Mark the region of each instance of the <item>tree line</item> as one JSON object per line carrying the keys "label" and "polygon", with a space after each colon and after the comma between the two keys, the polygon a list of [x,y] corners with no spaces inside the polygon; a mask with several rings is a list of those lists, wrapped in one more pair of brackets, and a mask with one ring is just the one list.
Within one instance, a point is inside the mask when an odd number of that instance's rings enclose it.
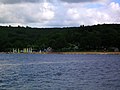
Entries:
{"label": "tree line", "polygon": [[104,24],[100,25],[86,26],[83,25],[79,27],[72,27],[54,28],[37,28],[25,27],[17,26],[19,27],[5,26],[0,26],[0,52],[8,52],[12,50],[14,48],[32,48],[36,50],[43,50],[46,48],[50,47],[52,48],[54,52],[71,51],[114,51],[115,49],[120,50],[120,24]]}

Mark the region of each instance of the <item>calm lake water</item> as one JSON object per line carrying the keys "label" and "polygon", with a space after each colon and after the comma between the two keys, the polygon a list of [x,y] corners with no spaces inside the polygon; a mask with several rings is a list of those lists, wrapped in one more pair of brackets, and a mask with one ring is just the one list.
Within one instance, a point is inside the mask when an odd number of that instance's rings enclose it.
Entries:
{"label": "calm lake water", "polygon": [[120,55],[76,55],[68,54],[70,55],[58,54],[0,54],[0,90],[120,90]]}

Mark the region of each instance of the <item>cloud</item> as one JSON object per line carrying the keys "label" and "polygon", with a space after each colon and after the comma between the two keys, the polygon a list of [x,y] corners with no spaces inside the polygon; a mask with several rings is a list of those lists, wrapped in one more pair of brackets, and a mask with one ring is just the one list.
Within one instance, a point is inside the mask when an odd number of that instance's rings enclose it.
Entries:
{"label": "cloud", "polygon": [[13,4],[26,2],[36,3],[37,2],[41,2],[43,0],[0,0],[0,3],[7,4]]}
{"label": "cloud", "polygon": [[103,1],[107,1],[105,0],[61,0],[61,1],[69,3],[75,3],[88,2],[94,2]]}
{"label": "cloud", "polygon": [[106,23],[120,23],[120,7],[119,3],[111,2],[108,6],[107,4],[102,7],[98,8],[89,8],[83,7],[79,8],[75,7],[69,8],[67,12],[67,15],[70,20],[68,23],[76,23],[77,26],[77,24],[82,25],[80,24],[89,25],[95,24]]}
{"label": "cloud", "polygon": [[6,5],[4,4],[0,5],[0,15],[1,13],[0,18],[0,23],[39,23],[37,22],[41,23],[46,22],[52,19],[53,17],[54,19],[54,10],[53,6],[49,3],[45,2],[47,3],[40,3],[36,4],[28,3],[20,4],[10,5],[12,4]]}
{"label": "cloud", "polygon": [[[109,3],[101,5],[103,6],[91,8],[86,7],[86,4],[79,4],[81,3],[75,4],[63,4],[64,9],[62,9],[63,11],[58,10],[57,14],[58,13],[60,13],[60,14],[56,15],[58,16],[55,15],[56,19],[55,17],[55,20],[49,21],[51,22],[46,25],[53,26],[72,26],[87,25],[99,24],[108,23],[120,23],[120,7],[119,3],[111,2]],[[61,14],[61,11],[63,13]]]}
{"label": "cloud", "polygon": [[[44,27],[52,27],[59,26],[57,27],[68,26],[73,26],[86,25],[90,25],[104,23],[120,23],[120,4],[116,2],[103,2],[108,0],[105,0],[66,0],[0,0],[1,4],[0,5],[0,24],[7,24],[18,25],[16,24],[23,25],[27,25],[39,27],[43,26]],[[85,1],[89,3],[82,3],[80,2],[84,2]],[[102,3],[100,2],[96,2],[98,1],[102,1]],[[91,3],[91,1],[95,2],[93,3]],[[6,1],[6,4],[3,4],[3,2],[5,3]],[[64,3],[64,2],[68,2],[69,3]],[[22,3],[23,2],[25,3]],[[39,3],[36,3],[37,2]]]}
{"label": "cloud", "polygon": [[117,22],[119,22],[120,24],[120,4],[118,3],[117,3],[114,2],[110,3],[108,7],[110,7],[109,10],[108,14],[112,16],[111,17],[112,21]]}

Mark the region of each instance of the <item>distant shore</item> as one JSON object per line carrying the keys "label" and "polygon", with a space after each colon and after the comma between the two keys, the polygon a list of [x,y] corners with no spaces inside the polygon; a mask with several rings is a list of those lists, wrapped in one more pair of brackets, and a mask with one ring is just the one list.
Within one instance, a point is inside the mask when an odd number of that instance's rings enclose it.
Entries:
{"label": "distant shore", "polygon": [[112,55],[116,54],[114,55],[120,55],[120,52],[49,52],[44,54],[114,54]]}
{"label": "distant shore", "polygon": [[113,54],[120,55],[120,52],[59,52],[62,54]]}
{"label": "distant shore", "polygon": [[120,52],[39,52],[25,53],[19,53],[5,52],[0,52],[0,54],[107,54],[120,55]]}

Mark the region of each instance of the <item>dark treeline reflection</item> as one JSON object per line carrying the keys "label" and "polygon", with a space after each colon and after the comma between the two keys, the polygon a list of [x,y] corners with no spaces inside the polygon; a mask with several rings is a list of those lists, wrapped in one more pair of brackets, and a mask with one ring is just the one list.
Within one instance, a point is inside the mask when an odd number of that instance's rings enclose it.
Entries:
{"label": "dark treeline reflection", "polygon": [[5,26],[0,26],[0,52],[7,52],[12,51],[13,48],[32,48],[36,50],[43,50],[46,48],[51,47],[53,51],[116,51],[120,50],[120,24],[105,24],[101,25],[85,26],[76,27],[72,27],[56,28],[37,28],[25,27],[17,26],[19,27]]}

